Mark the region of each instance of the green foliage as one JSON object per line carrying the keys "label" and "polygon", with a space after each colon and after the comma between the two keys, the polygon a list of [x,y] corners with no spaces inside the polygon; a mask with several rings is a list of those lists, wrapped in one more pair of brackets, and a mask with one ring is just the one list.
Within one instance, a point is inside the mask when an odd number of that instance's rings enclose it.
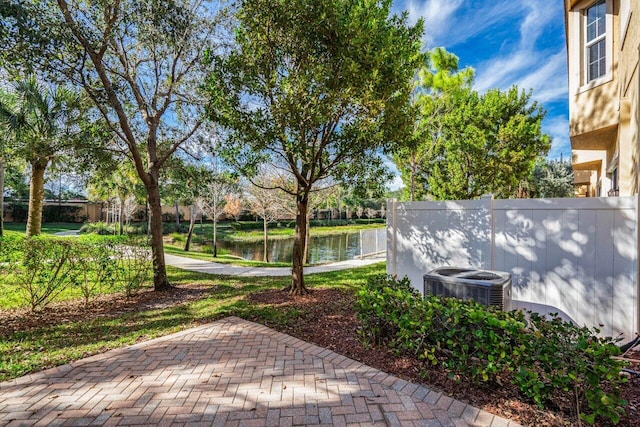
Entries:
{"label": "green foliage", "polygon": [[47,305],[69,288],[77,289],[87,304],[93,296],[119,288],[129,296],[135,293],[149,277],[150,267],[150,254],[146,240],[138,237],[118,236],[84,236],[80,238],[59,238],[47,236],[24,237],[11,234],[0,238],[0,284],[6,289],[14,289],[19,292],[21,301],[26,304],[33,310],[37,310]]}
{"label": "green foliage", "polygon": [[46,205],[43,208],[43,222],[83,222],[86,218],[86,216],[82,215],[83,208],[78,206],[68,206]]}
{"label": "green foliage", "polygon": [[504,92],[496,89],[490,90],[481,95],[471,90],[456,93],[454,101],[454,108],[442,117],[442,133],[433,146],[428,162],[431,169],[427,176],[428,192],[438,199],[473,199],[492,192],[499,199],[514,196],[521,181],[528,176],[537,158],[546,154],[550,147],[550,138],[541,132],[541,122],[546,112],[535,102],[531,102],[531,93],[520,92],[515,86]]}
{"label": "green foliage", "polygon": [[113,260],[115,253],[115,245],[116,241],[113,239],[90,239],[84,238],[75,242],[76,253],[74,257],[70,259],[74,272],[73,285],[80,289],[86,305],[91,299],[107,290],[112,288],[116,280],[116,273],[119,265]]}
{"label": "green foliage", "polygon": [[7,208],[11,213],[12,218],[14,222],[26,222],[28,213],[28,204],[20,202],[13,201],[7,204]]}
{"label": "green foliage", "polygon": [[119,262],[117,268],[118,281],[126,295],[129,297],[135,294],[150,277],[151,257],[151,252],[146,242],[146,238],[134,237],[127,239],[126,245],[119,246],[117,251]]}
{"label": "green foliage", "polygon": [[532,399],[541,406],[560,393],[572,393],[579,406],[578,411],[580,418],[590,424],[594,424],[598,416],[606,417],[616,424],[624,411],[622,407],[627,403],[620,398],[619,385],[626,380],[620,376],[620,370],[625,363],[611,357],[620,355],[620,350],[615,344],[618,340],[597,337],[599,330],[575,326],[557,317],[550,318],[529,312],[529,334],[523,337],[526,350],[519,355],[521,367],[514,372],[514,381],[524,395]]}
{"label": "green foliage", "polygon": [[[113,235],[118,234],[117,224],[113,223],[109,224],[105,222],[94,222],[84,224],[80,229],[80,234],[86,234],[109,235]],[[139,230],[135,227],[125,227],[124,233],[129,234],[136,234]]]}
{"label": "green foliage", "polygon": [[550,138],[541,132],[541,122],[546,112],[535,102],[531,102],[531,93],[520,92],[515,86],[504,92],[493,88],[482,95],[472,89],[473,69],[458,70],[458,57],[439,48],[429,52],[429,61],[420,69],[413,97],[413,107],[416,117],[412,134],[393,152],[393,159],[401,173],[406,188],[402,197],[414,200],[430,197],[437,199],[472,199],[491,192],[498,198],[506,198],[516,195],[520,182],[528,177],[537,158],[546,154],[550,147]]}
{"label": "green foliage", "polygon": [[408,279],[397,280],[387,275],[370,279],[358,295],[357,311],[361,326],[360,335],[367,342],[389,345],[399,351],[419,358],[426,365],[441,365],[455,377],[481,384],[497,386],[502,382],[509,381],[516,385],[523,396],[534,401],[541,407],[550,404],[557,396],[570,393],[575,400],[580,418],[592,425],[598,417],[605,417],[617,424],[626,402],[620,398],[619,387],[626,380],[618,374],[624,363],[611,357],[620,354],[613,338],[599,338],[597,329],[581,328],[555,317],[545,317],[529,312],[505,312],[470,301],[463,301],[451,298],[428,297],[424,299],[412,288]]}
{"label": "green foliage", "polygon": [[237,49],[224,58],[214,60],[207,87],[210,98],[209,115],[213,120],[228,129],[227,157],[245,173],[252,176],[258,163],[265,160],[287,159],[287,167],[297,180],[310,188],[318,180],[330,175],[340,179],[352,179],[366,176],[377,182],[379,177],[369,174],[375,164],[377,148],[397,138],[400,127],[406,124],[406,112],[410,80],[416,65],[423,59],[419,52],[422,24],[408,28],[406,15],[389,17],[391,1],[315,0],[297,0],[290,2],[271,0],[244,1],[237,15],[239,26],[236,32]]}
{"label": "green foliage", "polygon": [[16,249],[23,255],[12,264],[12,284],[19,288],[23,298],[34,311],[39,308],[46,305],[59,295],[65,288],[71,284],[75,274],[71,260],[79,255],[76,251],[72,241],[47,237],[34,236],[20,240],[21,245]]}
{"label": "green foliage", "polygon": [[442,48],[435,48],[427,53],[427,60],[420,68],[414,83],[414,92],[412,98],[412,110],[415,116],[415,120],[412,133],[404,140],[394,148],[392,157],[401,174],[404,184],[402,197],[411,201],[423,199],[428,195],[426,179],[430,172],[430,165],[429,161],[435,143],[441,135],[442,123],[441,119],[444,114],[451,111],[454,107],[454,95],[460,91],[470,89],[474,75],[474,70],[470,67],[460,70],[458,57]]}
{"label": "green foliage", "polygon": [[415,69],[424,60],[421,52],[422,21],[411,28],[406,12],[402,16],[391,15],[391,0],[250,0],[243,1],[237,14],[238,26],[235,31],[236,47],[227,56],[212,60],[211,72],[205,86],[209,96],[208,117],[225,129],[223,149],[226,160],[244,175],[255,176],[259,164],[267,163],[288,174],[277,187],[296,197],[299,237],[293,247],[293,292],[304,292],[302,268],[307,237],[301,224],[306,223],[310,190],[320,188],[328,178],[358,188],[383,187],[388,178],[379,150],[402,138],[411,124],[409,105],[410,83]]}
{"label": "green foliage", "polygon": [[527,197],[536,198],[574,197],[574,180],[573,169],[570,161],[554,160],[539,159],[536,163],[527,180],[521,184]]}

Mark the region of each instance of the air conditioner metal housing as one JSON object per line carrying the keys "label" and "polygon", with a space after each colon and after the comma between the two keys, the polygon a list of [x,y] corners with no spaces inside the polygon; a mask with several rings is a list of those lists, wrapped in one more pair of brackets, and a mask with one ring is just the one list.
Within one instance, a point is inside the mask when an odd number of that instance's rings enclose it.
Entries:
{"label": "air conditioner metal housing", "polygon": [[489,306],[496,306],[505,311],[512,311],[512,287],[511,274],[507,272],[451,267],[442,267],[431,271],[424,275],[424,296],[429,295],[458,298],[464,300],[473,300],[481,304]]}

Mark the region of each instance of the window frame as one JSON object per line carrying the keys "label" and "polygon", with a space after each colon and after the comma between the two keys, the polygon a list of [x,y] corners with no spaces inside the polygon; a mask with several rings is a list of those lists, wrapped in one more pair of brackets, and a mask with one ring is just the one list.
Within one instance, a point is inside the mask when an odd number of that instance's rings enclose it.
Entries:
{"label": "window frame", "polygon": [[[607,4],[606,0],[596,0],[595,2],[583,10],[583,55],[584,59],[585,81],[588,84],[601,78],[606,76],[608,63],[611,59],[607,54],[607,38],[608,33],[607,16]],[[601,4],[604,5],[605,13],[604,18],[604,30],[602,34],[596,35],[593,39],[589,40],[588,21],[588,14],[589,10]],[[591,48],[599,44],[604,41],[605,49],[604,54],[605,68],[604,73],[592,78],[590,74],[591,70],[591,64],[592,60],[591,55]]]}
{"label": "window frame", "polygon": [[591,0],[579,3],[574,10],[576,11],[576,16],[579,34],[577,42],[579,39],[579,49],[576,53],[577,55],[579,51],[580,77],[576,93],[580,93],[609,82],[613,80],[613,64],[614,60],[613,49],[613,26],[613,0],[605,0],[605,30],[604,34],[605,42],[605,74],[589,81],[588,78],[589,69],[587,47],[586,42],[587,36],[586,32],[587,18],[587,10],[601,0]]}

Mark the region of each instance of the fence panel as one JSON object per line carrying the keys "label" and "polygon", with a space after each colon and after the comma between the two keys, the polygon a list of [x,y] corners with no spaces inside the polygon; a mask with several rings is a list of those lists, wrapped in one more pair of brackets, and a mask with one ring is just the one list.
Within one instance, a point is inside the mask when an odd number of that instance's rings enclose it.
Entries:
{"label": "fence panel", "polygon": [[514,306],[543,313],[557,312],[580,325],[602,326],[602,334],[615,336],[621,333],[629,339],[639,330],[638,304],[638,197],[622,198],[498,200],[485,199],[465,202],[423,202],[403,203],[389,202],[388,247],[387,273],[410,277],[414,287],[422,291],[422,275],[431,269],[445,265],[501,270],[511,272],[514,286]]}
{"label": "fence panel", "polygon": [[443,265],[453,265],[477,268],[489,268],[491,256],[491,222],[490,218],[491,198],[477,200],[448,202],[420,202],[402,203],[390,202],[388,208],[390,213],[388,221],[388,243],[391,250],[387,251],[387,269],[390,274],[409,277],[416,288],[422,291],[422,277],[427,271]]}
{"label": "fence panel", "polygon": [[360,230],[360,257],[362,258],[379,254],[385,253],[387,249],[386,230],[385,228],[379,228],[375,229],[370,229]]}

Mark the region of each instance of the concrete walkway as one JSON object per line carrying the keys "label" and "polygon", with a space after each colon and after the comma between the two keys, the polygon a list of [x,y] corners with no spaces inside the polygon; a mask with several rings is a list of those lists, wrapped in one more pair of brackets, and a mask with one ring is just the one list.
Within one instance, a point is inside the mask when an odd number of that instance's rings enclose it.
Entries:
{"label": "concrete walkway", "polygon": [[[177,268],[208,274],[238,276],[270,277],[283,276],[291,276],[291,267],[245,267],[193,259],[167,254],[165,252],[165,260],[166,264]],[[304,268],[304,273],[308,274],[321,273],[342,270],[374,264],[385,260],[386,254],[382,254],[372,258],[359,259],[355,259],[328,264]]]}
{"label": "concrete walkway", "polygon": [[238,318],[228,318],[213,323],[128,347],[111,351],[66,365],[0,384],[0,426],[122,425],[175,426],[283,426],[306,425],[343,426],[516,426],[513,422],[495,416],[432,390],[397,378],[325,349]]}

